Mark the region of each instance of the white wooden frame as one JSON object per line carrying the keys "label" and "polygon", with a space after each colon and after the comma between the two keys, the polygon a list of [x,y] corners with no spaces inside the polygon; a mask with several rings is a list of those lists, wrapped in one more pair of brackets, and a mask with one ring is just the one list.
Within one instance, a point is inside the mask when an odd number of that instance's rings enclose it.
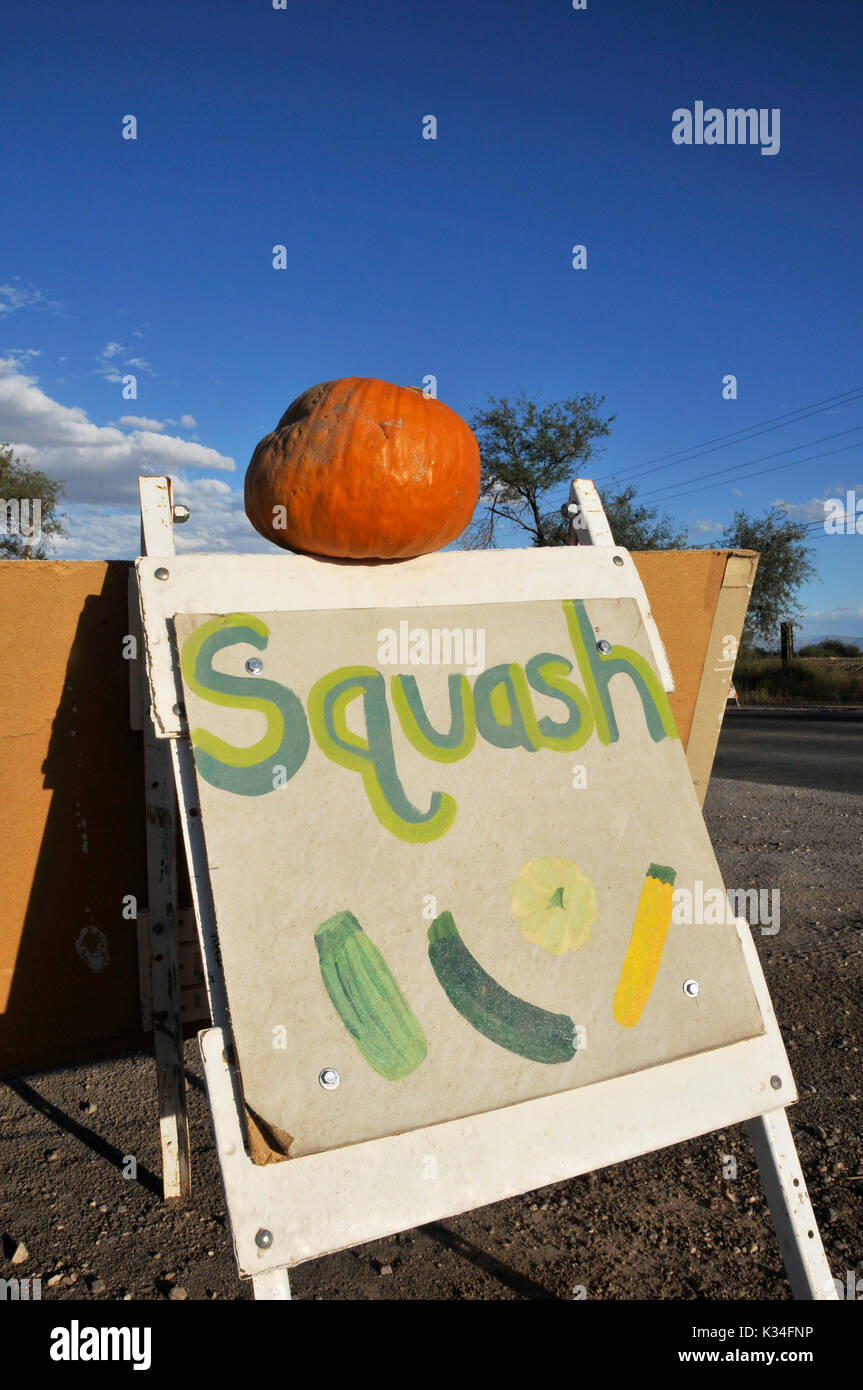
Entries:
{"label": "white wooden frame", "polygon": [[293,555],[141,557],[137,566],[154,726],[170,745],[214,1027],[199,1034],[217,1148],[239,1273],[254,1280],[256,1297],[270,1300],[290,1297],[286,1270],[307,1260],[492,1202],[745,1121],[752,1136],[795,1297],[837,1298],[783,1108],[798,1096],[748,924],[737,920],[738,936],[762,1016],[763,1035],[624,1076],[466,1118],[271,1165],[255,1165],[246,1149],[241,1081],[235,1064],[191,747],[182,715],[182,695],[170,642],[174,613],[219,613],[496,602],[559,597],[568,590],[582,598],[633,597],[638,603],[665,688],[673,688],[670,669],[638,575],[628,552],[613,546],[595,517],[589,554],[574,548],[426,556],[399,566],[400,578],[411,578],[411,596],[395,595],[389,565],[341,566]]}
{"label": "white wooden frame", "polygon": [[[176,844],[177,802],[169,745],[159,736],[150,715],[148,674],[141,659],[130,663],[130,724],[144,733],[144,789],[148,894],[147,908],[139,914],[146,934],[149,963],[150,1018],[154,1034],[163,1190],[166,1199],[184,1199],[191,1191],[191,1163],[183,1051],[183,1028],[180,1007]],[[159,564],[174,554],[174,512],[170,479],[166,477],[138,480],[141,503],[141,550]],[[144,645],[140,614],[130,602],[130,632],[137,638],[139,659]]]}

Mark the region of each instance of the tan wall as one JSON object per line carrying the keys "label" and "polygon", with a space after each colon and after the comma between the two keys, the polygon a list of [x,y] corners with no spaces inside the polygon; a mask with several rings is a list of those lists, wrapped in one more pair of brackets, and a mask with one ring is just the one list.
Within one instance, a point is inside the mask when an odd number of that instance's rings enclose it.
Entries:
{"label": "tan wall", "polygon": [[[140,908],[147,906],[144,830],[142,736],[129,728],[129,664],[121,654],[128,627],[127,595],[128,563],[0,561],[0,825],[3,847],[3,890],[0,896],[0,1074],[110,1055],[148,1044],[140,1023],[136,923],[122,916],[123,896],[134,895]],[[677,687],[670,700],[685,745],[688,740],[729,552],[648,552],[634,556],[666,647]],[[705,787],[714,740],[702,779]]]}
{"label": "tan wall", "polygon": [[3,890],[0,896],[0,1073],[108,1054],[144,1044],[138,1004],[136,922],[122,917],[122,898],[130,893],[146,904],[142,737],[128,727],[129,664],[121,655],[127,618],[127,563],[5,561],[0,564],[0,826],[3,848]]}

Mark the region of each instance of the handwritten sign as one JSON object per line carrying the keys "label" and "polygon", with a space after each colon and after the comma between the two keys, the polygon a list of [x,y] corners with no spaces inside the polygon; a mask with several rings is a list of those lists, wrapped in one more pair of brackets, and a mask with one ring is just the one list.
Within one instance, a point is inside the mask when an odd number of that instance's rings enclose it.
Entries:
{"label": "handwritten sign", "polygon": [[266,613],[176,614],[176,635],[232,1023],[246,1101],[263,1120],[293,1136],[292,1157],[394,1133],[597,1082],[762,1033],[763,1024],[732,925],[676,925],[671,911],[674,888],[723,888],[669,707],[633,598]]}

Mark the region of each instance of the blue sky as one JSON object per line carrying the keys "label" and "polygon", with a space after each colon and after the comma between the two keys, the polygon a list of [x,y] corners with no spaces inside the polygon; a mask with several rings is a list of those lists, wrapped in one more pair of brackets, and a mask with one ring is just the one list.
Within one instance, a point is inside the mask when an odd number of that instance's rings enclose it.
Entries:
{"label": "blue sky", "polygon": [[[301,391],[320,381],[353,374],[418,385],[431,373],[441,399],[467,418],[491,396],[526,393],[553,400],[595,390],[616,417],[595,477],[613,473],[668,509],[698,545],[716,538],[736,507],[758,514],[776,500],[807,522],[823,519],[825,498],[863,491],[863,363],[860,352],[860,60],[863,14],[855,0],[820,7],[800,0],[650,3],[554,0],[537,3],[350,3],[244,0],[137,5],[48,3],[16,8],[4,18],[4,136],[0,172],[6,202],[0,254],[0,438],[67,485],[68,535],[54,551],[59,558],[129,557],[137,551],[136,474],[168,471],[194,516],[178,537],[186,550],[265,549],[242,512],[242,477],[254,446]],[[819,579],[803,591],[807,635],[835,633],[863,640],[863,537],[811,531]],[[762,155],[759,144],[676,145],[671,113],[696,105],[781,111],[779,151]],[[817,414],[706,454],[694,446],[840,396]],[[695,455],[657,472],[646,464],[688,450]],[[587,246],[587,269],[572,269],[573,245]],[[122,377],[137,376],[137,400],[123,400]],[[123,116],[136,116],[138,139],[122,139]],[[737,376],[737,400],[722,399],[725,375]],[[422,139],[424,115],[437,117],[437,139]],[[287,247],[287,269],[273,269],[273,246]]]}

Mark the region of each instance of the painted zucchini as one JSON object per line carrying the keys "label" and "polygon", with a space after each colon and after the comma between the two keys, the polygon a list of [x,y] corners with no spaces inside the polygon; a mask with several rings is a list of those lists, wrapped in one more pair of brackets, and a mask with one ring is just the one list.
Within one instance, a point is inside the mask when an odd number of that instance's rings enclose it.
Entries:
{"label": "painted zucchini", "polygon": [[333,1006],[365,1059],[378,1074],[393,1082],[407,1077],[425,1059],[427,1048],[425,1036],[381,953],[363,930],[355,916],[348,911],[340,911],[319,926],[315,938],[323,981]]}
{"label": "painted zucchini", "polygon": [[638,1023],[655,981],[671,917],[673,902],[673,886],[676,876],[674,868],[651,863],[642,886],[630,940],[613,1000],[613,1016],[622,1027],[633,1027]]}
{"label": "painted zucchini", "polygon": [[478,1031],[494,1043],[527,1059],[547,1064],[563,1063],[572,1059],[576,1052],[575,1025],[567,1015],[552,1013],[515,996],[498,984],[479,964],[463,942],[451,914],[443,911],[434,921],[429,930],[429,958],[439,982],[456,1010]]}

